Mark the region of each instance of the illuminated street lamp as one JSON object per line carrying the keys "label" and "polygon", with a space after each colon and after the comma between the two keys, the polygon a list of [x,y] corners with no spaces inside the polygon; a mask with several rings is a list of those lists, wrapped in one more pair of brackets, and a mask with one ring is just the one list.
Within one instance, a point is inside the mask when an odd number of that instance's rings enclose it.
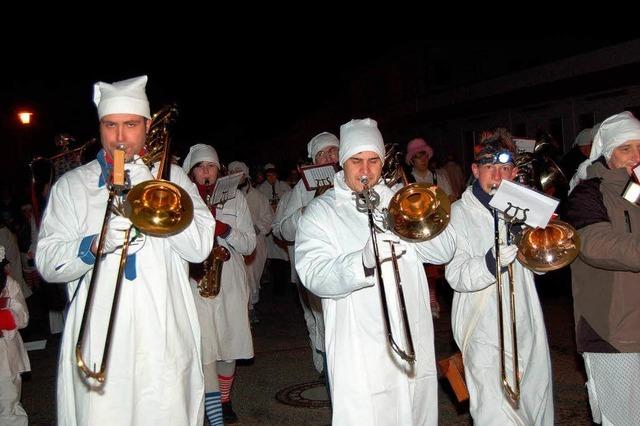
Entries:
{"label": "illuminated street lamp", "polygon": [[27,125],[31,124],[33,114],[34,113],[30,112],[23,111],[18,113],[18,118],[23,125]]}

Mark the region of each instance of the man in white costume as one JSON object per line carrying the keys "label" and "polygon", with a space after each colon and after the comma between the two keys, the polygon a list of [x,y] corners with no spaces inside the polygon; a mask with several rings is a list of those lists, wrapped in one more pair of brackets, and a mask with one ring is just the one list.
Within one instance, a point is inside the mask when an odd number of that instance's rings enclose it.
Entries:
{"label": "man in white costume", "polygon": [[259,302],[260,282],[266,260],[266,247],[267,235],[271,233],[271,227],[274,215],[273,211],[270,207],[267,197],[251,185],[250,175],[248,166],[243,162],[235,161],[228,164],[228,170],[230,174],[241,173],[243,174],[238,188],[245,197],[251,216],[256,236],[256,247],[253,253],[244,257],[250,294],[248,305],[249,317],[251,323],[258,323],[259,319],[254,307]]}
{"label": "man in white costume", "polygon": [[[452,206],[451,222],[457,238],[455,256],[446,267],[446,279],[453,289],[452,324],[454,337],[463,354],[466,381],[470,397],[470,412],[476,425],[553,425],[553,406],[550,358],[544,322],[532,272],[516,261],[517,245],[506,245],[506,229],[502,218],[499,226],[502,240],[505,244],[500,246],[501,275],[505,288],[502,294],[508,294],[508,264],[513,265],[519,362],[521,389],[519,408],[514,408],[503,392],[500,377],[500,359],[496,286],[496,266],[494,244],[494,222],[492,209],[489,205],[492,190],[498,187],[502,180],[513,180],[517,173],[513,160],[513,146],[509,136],[502,132],[496,132],[478,145],[472,171],[476,180]],[[508,297],[503,297],[506,364],[507,377],[513,389],[512,350],[509,322],[510,314]]]}
{"label": "man in white costume", "polygon": [[[132,185],[154,179],[158,164],[150,171],[138,156],[144,153],[146,137],[151,124],[149,103],[145,94],[146,75],[110,84],[98,81],[94,88],[94,101],[97,106],[102,149],[95,160],[66,173],[53,186],[40,228],[36,265],[47,282],[67,282],[71,302],[65,326],[59,360],[57,391],[58,425],[201,425],[203,421],[203,400],[204,390],[198,318],[188,278],[188,262],[202,262],[212,249],[215,221],[199,195],[195,186],[180,167],[172,165],[170,179],[189,193],[193,203],[193,220],[183,231],[169,237],[136,236],[127,256],[119,303],[115,318],[105,384],[86,378],[76,365],[75,348],[95,259],[96,247],[104,216],[108,195],[107,183],[111,182],[114,151],[121,145],[125,150],[125,167]],[[101,362],[107,319],[111,306],[122,246],[125,242],[125,231],[133,225],[128,218],[111,215],[105,235],[103,256],[95,290],[91,319],[85,331],[84,359],[90,367]]]}
{"label": "man in white costume", "polygon": [[205,377],[205,410],[211,426],[221,424],[219,414],[215,408],[221,402],[222,416],[225,422],[237,422],[237,416],[233,410],[230,396],[235,374],[236,359],[248,359],[253,357],[252,337],[248,319],[247,307],[249,295],[243,255],[249,255],[255,248],[256,240],[250,213],[247,203],[240,190],[236,190],[235,196],[222,204],[211,205],[210,199],[213,195],[220,168],[218,155],[214,148],[205,144],[197,144],[192,146],[183,163],[183,168],[194,181],[203,200],[207,202],[216,220],[215,229],[208,230],[216,235],[216,244],[223,247],[228,251],[230,258],[222,264],[222,270],[219,293],[213,297],[201,297],[198,287],[199,277],[192,276],[191,283],[202,331],[203,368]]}
{"label": "man in white costume", "polygon": [[[277,296],[283,296],[290,283],[291,274],[286,242],[279,239],[271,233],[267,235],[267,259],[269,259],[267,269],[272,286],[273,293]],[[274,164],[269,163],[264,166],[264,171],[266,180],[256,187],[256,188],[268,198],[274,215],[278,205],[285,193],[291,191],[291,187],[285,182],[278,179],[278,174]]]}
{"label": "man in white costume", "polygon": [[[302,286],[298,285],[299,296],[308,330],[311,344],[314,366],[319,373],[324,372],[324,325],[322,315],[322,306],[319,298]],[[274,229],[277,227],[282,238],[290,242],[294,242],[299,219],[306,207],[316,194],[316,190],[307,190],[302,179],[300,180],[293,189],[286,205],[279,206],[274,223]],[[317,165],[332,164],[338,162],[339,140],[335,135],[327,132],[322,132],[311,139],[307,146],[309,158]]]}
{"label": "man in white costume", "polygon": [[296,268],[304,286],[322,299],[325,328],[325,342],[329,379],[332,391],[333,425],[437,425],[437,376],[434,355],[433,331],[426,278],[422,266],[422,262],[445,263],[453,256],[455,238],[449,226],[435,239],[420,243],[409,243],[388,232],[380,233],[377,238],[392,328],[396,338],[404,348],[405,336],[401,331],[398,298],[394,288],[394,274],[390,259],[391,243],[395,245],[406,302],[408,319],[414,342],[416,362],[412,365],[401,359],[390,347],[387,341],[375,268],[376,264],[367,214],[357,211],[355,196],[364,189],[360,179],[365,175],[380,197],[380,207],[387,206],[394,193],[380,180],[385,150],[382,136],[374,119],[351,120],[341,126],[339,160],[344,170],[336,174],[333,188],[310,202],[298,223],[296,238]]}

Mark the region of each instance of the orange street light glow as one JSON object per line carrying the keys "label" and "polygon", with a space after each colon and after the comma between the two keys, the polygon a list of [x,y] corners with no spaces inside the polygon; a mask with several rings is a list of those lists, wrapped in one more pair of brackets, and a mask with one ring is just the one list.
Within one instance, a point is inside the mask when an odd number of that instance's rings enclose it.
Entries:
{"label": "orange street light glow", "polygon": [[19,112],[18,115],[19,119],[22,124],[30,124],[31,122],[31,118],[33,114],[34,113],[28,112]]}

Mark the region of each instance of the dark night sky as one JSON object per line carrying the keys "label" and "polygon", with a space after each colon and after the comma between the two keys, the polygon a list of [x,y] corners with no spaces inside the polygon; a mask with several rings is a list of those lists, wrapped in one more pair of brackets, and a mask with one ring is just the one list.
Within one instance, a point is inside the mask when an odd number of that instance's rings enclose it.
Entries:
{"label": "dark night sky", "polygon": [[[225,143],[235,143],[239,140],[260,142],[275,136],[316,108],[337,101],[348,102],[349,82],[358,76],[358,70],[378,61],[391,51],[426,46],[450,53],[452,57],[463,55],[470,50],[489,49],[490,54],[521,56],[530,65],[585,51],[608,44],[613,41],[563,37],[561,42],[550,38],[542,40],[465,40],[390,42],[297,43],[278,41],[261,41],[245,45],[223,46],[218,42],[203,47],[175,46],[163,52],[149,51],[143,54],[110,48],[100,47],[89,52],[71,52],[59,47],[50,51],[11,54],[0,83],[0,133],[5,141],[27,140],[18,151],[19,162],[38,154],[49,155],[57,151],[52,141],[55,135],[63,132],[72,134],[80,143],[97,134],[96,110],[92,102],[92,84],[99,80],[111,82],[143,74],[149,74],[147,89],[153,111],[170,102],[177,102],[180,112],[174,139],[176,154],[183,154],[190,144],[200,141],[208,142],[217,147]],[[31,107],[36,113],[34,126],[30,129],[20,129],[14,115],[20,107]],[[16,158],[0,158],[3,171],[10,170]],[[221,135],[222,141],[213,139],[211,135]],[[159,51],[163,46],[157,45],[151,48]]]}

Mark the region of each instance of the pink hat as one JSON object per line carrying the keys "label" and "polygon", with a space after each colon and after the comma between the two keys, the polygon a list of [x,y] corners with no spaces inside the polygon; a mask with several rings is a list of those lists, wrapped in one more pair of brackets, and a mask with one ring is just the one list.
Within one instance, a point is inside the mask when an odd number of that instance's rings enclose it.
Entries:
{"label": "pink hat", "polygon": [[420,138],[415,138],[409,142],[407,149],[407,153],[405,157],[405,162],[406,160],[407,165],[412,165],[411,162],[413,158],[417,153],[421,152],[425,152],[429,157],[429,158],[433,157],[433,149],[426,143],[424,139]]}

